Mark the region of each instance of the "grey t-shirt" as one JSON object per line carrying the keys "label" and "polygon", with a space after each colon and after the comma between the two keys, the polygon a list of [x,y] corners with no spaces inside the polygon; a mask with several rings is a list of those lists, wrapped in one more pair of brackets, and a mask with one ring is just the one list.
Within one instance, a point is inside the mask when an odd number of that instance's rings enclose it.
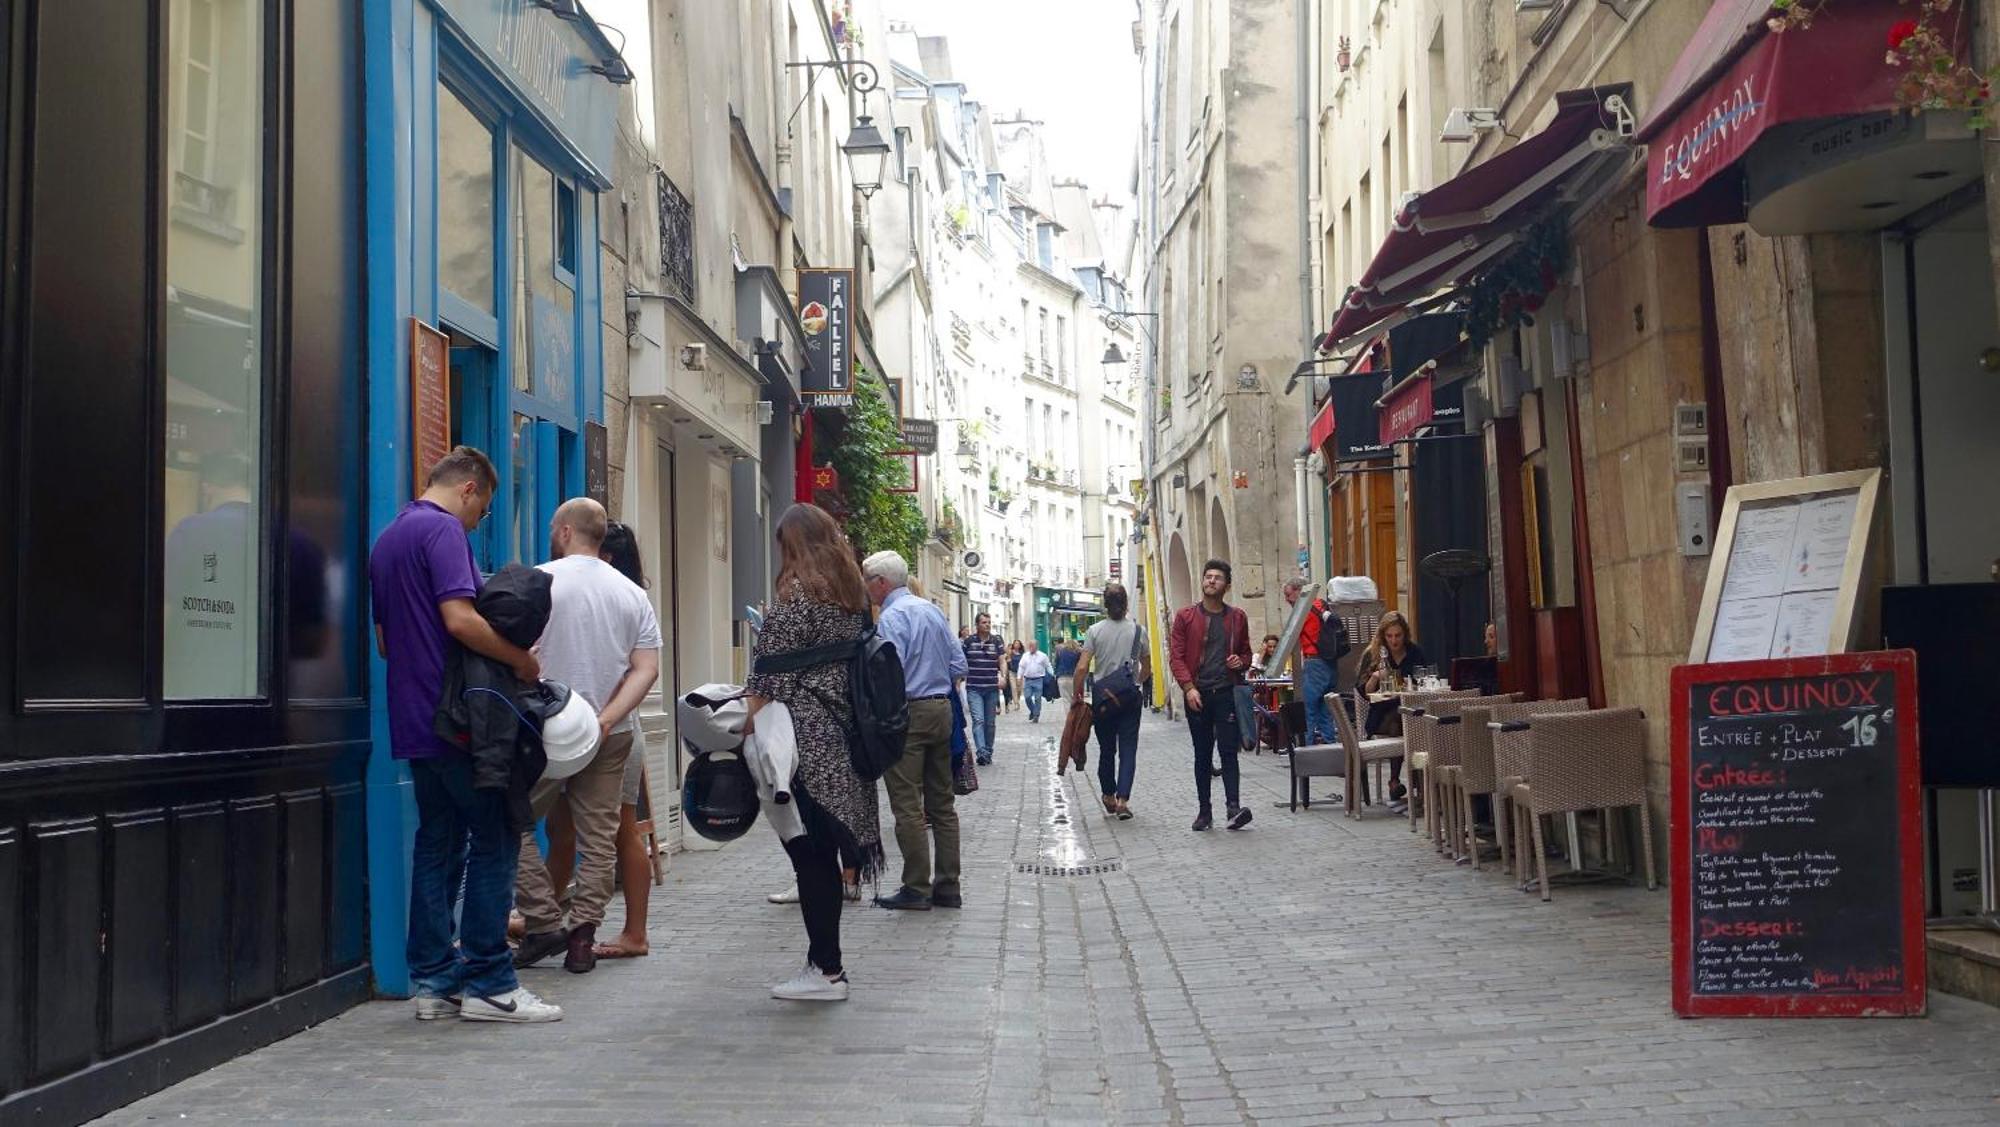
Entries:
{"label": "grey t-shirt", "polygon": [[[539,566],[553,577],[549,622],[536,648],[545,678],[563,682],[601,712],[630,667],[630,655],[633,650],[662,648],[662,638],[658,620],[645,592],[609,564],[594,556],[570,555]],[[630,714],[613,729],[614,733],[632,730],[636,723]]]}
{"label": "grey t-shirt", "polygon": [[1128,663],[1135,662],[1146,652],[1147,644],[1145,630],[1136,622],[1128,618],[1123,620],[1104,619],[1092,625],[1085,635],[1084,650],[1091,656],[1090,669],[1092,676],[1104,675]]}
{"label": "grey t-shirt", "polygon": [[1211,613],[1203,609],[1205,624],[1204,642],[1195,678],[1197,687],[1204,691],[1229,685],[1233,678],[1225,663],[1228,655],[1227,611]]}

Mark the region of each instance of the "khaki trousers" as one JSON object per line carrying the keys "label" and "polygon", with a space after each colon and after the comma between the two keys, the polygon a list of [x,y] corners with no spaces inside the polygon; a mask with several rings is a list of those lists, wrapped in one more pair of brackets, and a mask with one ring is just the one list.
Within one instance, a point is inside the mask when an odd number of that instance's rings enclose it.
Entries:
{"label": "khaki trousers", "polygon": [[[564,780],[541,779],[530,792],[530,804],[537,821],[548,815],[560,795],[567,794],[580,858],[576,868],[577,892],[568,906],[571,926],[601,923],[616,881],[616,839],[620,818],[621,789],[625,765],[633,749],[633,732],[627,731],[610,735],[582,771]],[[516,907],[523,914],[528,934],[540,934],[563,929],[565,890],[555,890],[532,830],[522,835],[515,890]]]}
{"label": "khaki trousers", "polygon": [[[935,885],[957,889],[960,869],[959,828],[954,802],[950,741],[951,706],[948,700],[924,700],[909,703],[909,728],[903,755],[884,775],[895,823],[896,840],[903,859],[902,885],[920,894],[929,895],[933,888],[932,838],[935,843]],[[929,836],[925,830],[925,817],[929,817]]]}

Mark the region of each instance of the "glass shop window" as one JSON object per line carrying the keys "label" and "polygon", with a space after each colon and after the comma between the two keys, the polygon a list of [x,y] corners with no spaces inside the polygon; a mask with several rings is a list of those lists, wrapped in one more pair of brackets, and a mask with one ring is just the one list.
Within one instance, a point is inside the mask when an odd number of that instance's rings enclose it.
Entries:
{"label": "glass shop window", "polygon": [[481,313],[494,314],[496,297],[494,239],[494,142],[492,130],[447,86],[440,82],[437,91],[437,250],[439,283]]}
{"label": "glass shop window", "polygon": [[264,465],[262,298],[266,284],[263,267],[263,5],[257,0],[169,0],[168,13],[167,115],[170,180],[165,246],[167,419],[164,452],[164,694],[169,699],[255,698],[262,693]]}

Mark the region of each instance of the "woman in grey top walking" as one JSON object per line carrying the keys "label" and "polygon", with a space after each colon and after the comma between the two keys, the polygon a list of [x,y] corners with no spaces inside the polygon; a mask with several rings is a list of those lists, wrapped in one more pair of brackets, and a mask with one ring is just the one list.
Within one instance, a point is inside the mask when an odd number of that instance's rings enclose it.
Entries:
{"label": "woman in grey top walking", "polygon": [[1137,739],[1142,708],[1140,687],[1151,677],[1147,636],[1142,626],[1129,617],[1129,596],[1123,584],[1111,583],[1103,589],[1102,599],[1107,617],[1092,625],[1086,635],[1074,675],[1074,699],[1080,700],[1090,681],[1103,682],[1123,672],[1131,675],[1129,699],[1114,700],[1103,690],[1093,694],[1093,723],[1099,750],[1098,769],[1101,792],[1107,813],[1128,821],[1132,816],[1129,799],[1136,768]]}

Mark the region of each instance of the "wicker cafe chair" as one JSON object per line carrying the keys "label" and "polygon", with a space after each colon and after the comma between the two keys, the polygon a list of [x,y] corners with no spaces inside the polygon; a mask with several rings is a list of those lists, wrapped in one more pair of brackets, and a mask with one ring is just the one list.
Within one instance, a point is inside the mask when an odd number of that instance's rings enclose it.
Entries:
{"label": "wicker cafe chair", "polygon": [[1307,729],[1305,706],[1301,700],[1281,704],[1278,715],[1280,739],[1287,754],[1290,777],[1290,809],[1295,812],[1302,803],[1310,811],[1309,778],[1314,777],[1348,777],[1348,763],[1344,748],[1335,744],[1299,744]]}
{"label": "wicker cafe chair", "polygon": [[[1328,693],[1325,699],[1334,718],[1346,759],[1346,812],[1351,819],[1361,817],[1361,799],[1365,772],[1375,765],[1384,765],[1403,756],[1405,744],[1401,737],[1386,737],[1363,739],[1359,736],[1356,723],[1339,693]],[[1366,702],[1357,690],[1356,703],[1365,716]]]}
{"label": "wicker cafe chair", "polygon": [[1329,607],[1345,626],[1351,647],[1350,652],[1336,663],[1336,677],[1334,688],[1354,685],[1360,660],[1386,611],[1386,604],[1379,600],[1329,602]]}
{"label": "wicker cafe chair", "polygon": [[[1398,706],[1406,745],[1406,773],[1408,777],[1409,799],[1406,808],[1410,831],[1416,832],[1420,805],[1426,833],[1435,834],[1434,808],[1429,801],[1428,786],[1432,728],[1412,724],[1414,719],[1422,716],[1430,704],[1438,700],[1476,696],[1477,690],[1448,690],[1403,694]],[[1419,786],[1419,772],[1425,775],[1424,788]]]}
{"label": "wicker cafe chair", "polygon": [[[1500,850],[1502,870],[1511,870],[1513,854],[1505,789],[1521,782],[1525,774],[1526,720],[1543,713],[1577,712],[1589,709],[1586,697],[1561,700],[1500,703],[1464,707],[1461,712],[1460,761],[1454,786],[1460,796],[1463,826],[1473,826],[1473,797],[1487,795],[1492,801],[1495,837]],[[1520,750],[1519,774],[1504,780],[1500,769],[1499,748],[1504,745],[1516,745]],[[1467,846],[1475,872],[1482,867],[1477,843],[1468,837]],[[1509,725],[1516,725],[1518,730],[1502,732]]]}
{"label": "wicker cafe chair", "polygon": [[1469,828],[1457,825],[1458,806],[1455,794],[1460,767],[1464,708],[1477,706],[1510,703],[1519,698],[1514,694],[1448,697],[1429,702],[1423,715],[1415,718],[1412,723],[1429,728],[1429,759],[1424,781],[1426,806],[1435,811],[1435,818],[1428,818],[1434,849],[1455,858]]}
{"label": "wicker cafe chair", "polygon": [[1552,899],[1542,829],[1543,816],[1596,810],[1605,812],[1637,806],[1641,830],[1641,851],[1649,890],[1657,888],[1646,780],[1644,716],[1637,708],[1537,715],[1529,724],[1527,781],[1512,788],[1511,798],[1526,816],[1542,901]]}

